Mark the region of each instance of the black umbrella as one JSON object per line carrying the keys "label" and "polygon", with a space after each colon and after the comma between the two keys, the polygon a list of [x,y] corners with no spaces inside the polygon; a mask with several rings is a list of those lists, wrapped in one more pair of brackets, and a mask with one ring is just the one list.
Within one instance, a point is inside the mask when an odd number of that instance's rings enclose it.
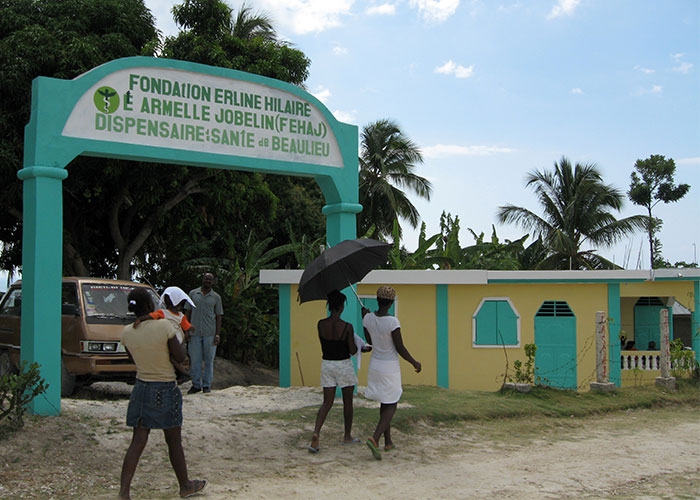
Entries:
{"label": "black umbrella", "polygon": [[333,247],[329,248],[323,252],[307,266],[302,275],[298,289],[300,303],[315,300],[326,300],[328,293],[336,289],[341,290],[361,280],[372,270],[387,262],[387,256],[392,245],[371,239],[362,238],[351,240],[346,240]]}

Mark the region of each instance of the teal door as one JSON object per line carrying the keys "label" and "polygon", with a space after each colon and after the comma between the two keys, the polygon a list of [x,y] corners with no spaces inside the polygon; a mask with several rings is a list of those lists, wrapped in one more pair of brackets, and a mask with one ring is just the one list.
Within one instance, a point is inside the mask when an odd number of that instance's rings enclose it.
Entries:
{"label": "teal door", "polygon": [[[634,334],[635,348],[638,350],[658,350],[660,347],[660,311],[667,308],[669,312],[669,319],[670,339],[673,339],[672,328],[673,321],[672,308],[666,307],[658,297],[640,297],[634,307]],[[655,343],[651,347],[650,342]]]}
{"label": "teal door", "polygon": [[576,330],[576,318],[566,302],[558,301],[545,301],[540,308],[535,318],[535,343],[537,347],[535,358],[535,380],[537,384],[564,389],[577,389]]}

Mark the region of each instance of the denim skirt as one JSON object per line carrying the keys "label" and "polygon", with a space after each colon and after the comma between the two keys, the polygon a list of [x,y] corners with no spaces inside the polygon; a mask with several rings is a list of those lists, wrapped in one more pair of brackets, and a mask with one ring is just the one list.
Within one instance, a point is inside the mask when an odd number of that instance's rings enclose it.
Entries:
{"label": "denim skirt", "polygon": [[136,379],[130,398],[127,412],[126,425],[132,427],[141,427],[151,429],[167,429],[182,426],[183,419],[182,412],[182,394],[175,381],[169,382],[146,382]]}

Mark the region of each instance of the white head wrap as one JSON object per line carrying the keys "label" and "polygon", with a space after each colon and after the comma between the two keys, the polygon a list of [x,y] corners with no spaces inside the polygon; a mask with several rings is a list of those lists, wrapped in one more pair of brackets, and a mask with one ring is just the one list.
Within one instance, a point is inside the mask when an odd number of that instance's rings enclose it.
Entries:
{"label": "white head wrap", "polygon": [[165,307],[164,298],[166,295],[169,296],[171,301],[174,306],[185,300],[192,306],[190,307],[196,307],[191,299],[181,288],[174,286],[170,286],[165,289],[160,298],[159,305],[161,308]]}

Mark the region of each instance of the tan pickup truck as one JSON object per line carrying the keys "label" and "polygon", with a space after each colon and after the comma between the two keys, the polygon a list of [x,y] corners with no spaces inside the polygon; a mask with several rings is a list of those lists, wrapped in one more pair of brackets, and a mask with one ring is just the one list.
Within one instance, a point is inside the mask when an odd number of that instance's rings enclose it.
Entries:
{"label": "tan pickup truck", "polygon": [[[62,337],[62,367],[61,396],[66,397],[72,395],[79,387],[97,381],[121,381],[133,383],[135,378],[135,367],[130,361],[120,341],[120,336],[124,326],[134,321],[134,315],[128,312],[127,295],[135,287],[144,287],[153,294],[154,304],[158,303],[158,296],[150,286],[133,282],[93,278],[65,277],[62,282],[62,306],[61,315]],[[22,291],[20,282],[16,282],[8,290],[0,303],[0,376],[17,370],[20,363],[20,322]]]}

